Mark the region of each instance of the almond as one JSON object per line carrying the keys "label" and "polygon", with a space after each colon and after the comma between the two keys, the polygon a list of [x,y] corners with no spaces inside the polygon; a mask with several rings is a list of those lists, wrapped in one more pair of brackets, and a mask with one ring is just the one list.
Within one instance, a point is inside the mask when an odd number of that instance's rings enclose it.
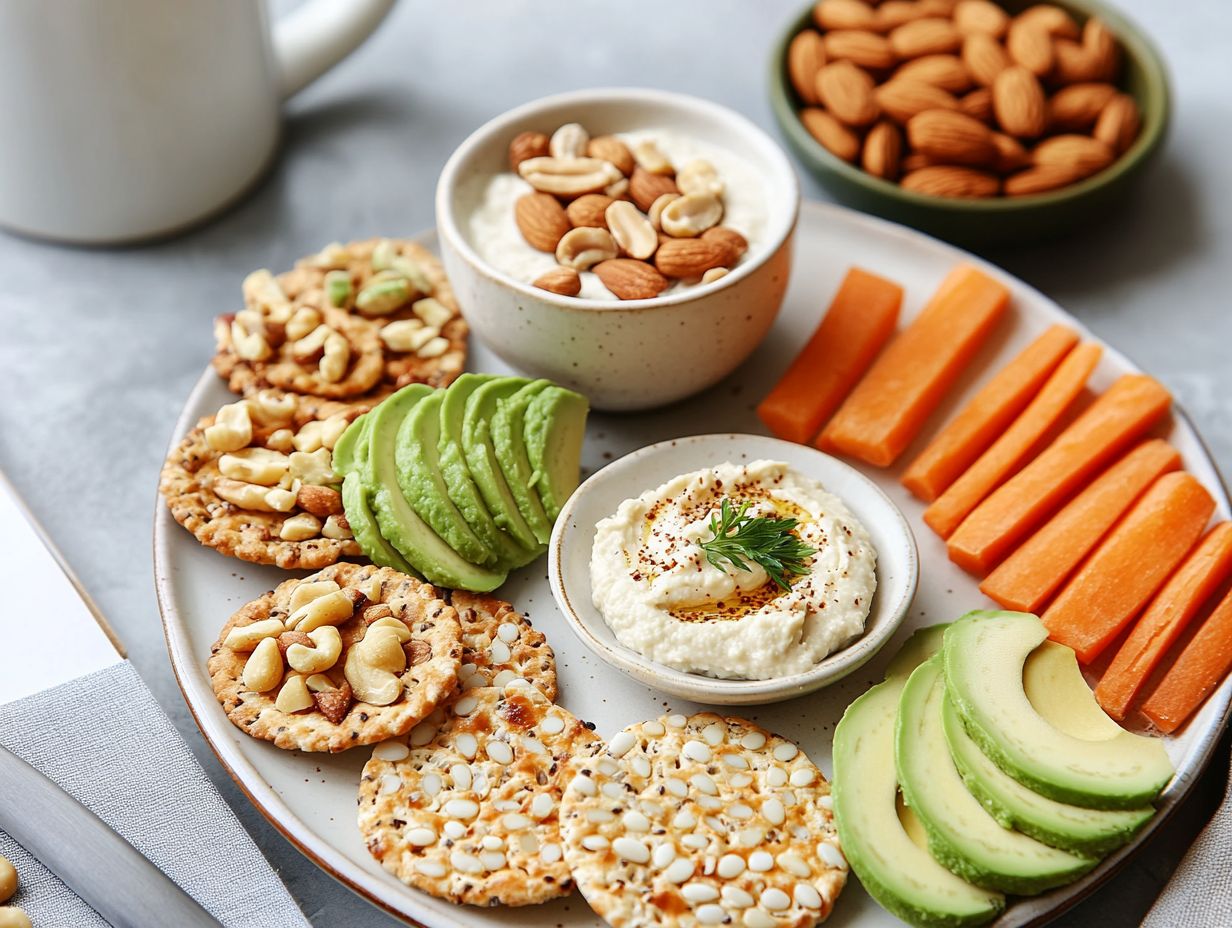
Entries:
{"label": "almond", "polygon": [[1033,138],[1042,134],[1047,126],[1046,98],[1038,79],[1031,71],[1019,64],[1002,71],[992,87],[994,109],[998,123],[1005,132],[1021,138]]}
{"label": "almond", "polygon": [[1079,29],[1077,23],[1067,11],[1057,6],[1050,4],[1040,4],[1031,7],[1019,14],[1016,19],[1037,28],[1041,29],[1047,34],[1054,37],[1074,39],[1079,38]]}
{"label": "almond", "polygon": [[581,277],[575,269],[566,267],[558,267],[544,273],[533,282],[533,286],[564,296],[577,296],[581,289]]}
{"label": "almond", "polygon": [[1087,82],[1070,85],[1059,90],[1049,99],[1047,108],[1049,128],[1055,131],[1084,131],[1092,127],[1106,105],[1117,95],[1117,89],[1112,84]]}
{"label": "almond", "polygon": [[837,61],[822,68],[817,77],[817,92],[826,109],[845,124],[853,126],[865,126],[875,121],[880,112],[874,96],[874,82],[869,74],[849,61]]}
{"label": "almond", "polygon": [[899,58],[906,60],[930,54],[940,54],[956,52],[962,44],[962,36],[952,21],[938,17],[927,17],[910,22],[898,27],[891,31],[888,38],[892,49]]}
{"label": "almond", "polygon": [[1006,40],[1006,48],[1010,58],[1016,63],[1026,68],[1039,78],[1051,71],[1054,59],[1053,41],[1050,35],[1043,29],[1017,18],[1010,25]]}
{"label": "almond", "polygon": [[631,174],[635,166],[635,162],[631,152],[624,142],[613,136],[608,135],[590,139],[587,146],[586,154],[590,157],[606,161],[612,164],[626,177]]}
{"label": "almond", "polygon": [[521,162],[532,158],[549,156],[549,137],[541,132],[527,131],[521,133],[512,140],[509,147],[509,162],[512,170],[516,172]]}
{"label": "almond", "polygon": [[1077,179],[1071,169],[1063,165],[1053,164],[1049,165],[1036,165],[1012,175],[1005,180],[1003,190],[1006,196],[1021,196],[1047,192],[1068,185]]}
{"label": "almond", "polygon": [[850,29],[867,30],[875,27],[877,17],[873,8],[861,0],[820,0],[813,9],[813,17],[816,24],[823,30],[839,30]]}
{"label": "almond", "polygon": [[352,692],[349,682],[344,680],[337,689],[313,692],[312,695],[317,708],[329,721],[336,725],[341,724],[349,711],[352,703]]}
{"label": "almond", "polygon": [[324,518],[329,516],[344,513],[343,505],[340,493],[331,487],[308,484],[302,484],[297,492],[296,503],[299,507],[313,515]]}
{"label": "almond", "polygon": [[961,93],[972,87],[972,78],[967,68],[958,56],[950,54],[924,55],[899,67],[894,74],[894,78],[914,79],[939,87],[952,93]]}
{"label": "almond", "polygon": [[651,173],[639,165],[629,177],[629,188],[628,192],[639,209],[643,212],[648,212],[650,207],[659,196],[668,193],[680,193],[673,178],[662,174]]}
{"label": "almond", "polygon": [[983,166],[995,163],[998,153],[989,128],[974,118],[952,110],[927,110],[911,118],[907,124],[907,137],[911,148],[945,164]]}
{"label": "almond", "polygon": [[933,159],[919,152],[911,152],[902,158],[900,165],[900,175],[904,176],[915,172],[923,168],[928,167],[937,166],[937,162]]}
{"label": "almond", "polygon": [[1037,145],[1032,153],[1034,163],[1039,166],[1055,165],[1071,170],[1076,180],[1088,177],[1104,169],[1113,161],[1115,154],[1110,146],[1099,140],[1085,135],[1066,134],[1051,137]]}
{"label": "almond", "polygon": [[927,15],[923,5],[912,0],[886,0],[876,8],[876,29],[883,32],[887,32],[901,25]]}
{"label": "almond", "polygon": [[981,86],[990,87],[1000,72],[1011,65],[1011,60],[1000,43],[991,37],[983,34],[972,34],[965,37],[962,49],[962,61],[974,81]]}
{"label": "almond", "polygon": [[1100,18],[1092,16],[1083,26],[1082,43],[1095,62],[1097,80],[1114,81],[1120,65],[1120,50],[1114,34]]}
{"label": "almond", "polygon": [[995,132],[992,135],[993,142],[997,149],[998,153],[994,166],[998,173],[1007,174],[1028,166],[1032,163],[1031,155],[1017,139],[1003,133]]}
{"label": "almond", "polygon": [[838,158],[850,162],[854,162],[860,152],[860,138],[833,116],[820,108],[810,107],[801,110],[800,117],[802,124],[818,143]]}
{"label": "almond", "polygon": [[820,101],[817,94],[816,84],[817,74],[826,63],[826,58],[822,36],[815,31],[810,29],[797,34],[790,43],[787,55],[787,67],[790,80],[801,102],[806,105],[817,105]]}
{"label": "almond", "polygon": [[564,208],[556,198],[546,193],[530,193],[519,198],[515,205],[515,219],[524,239],[536,250],[553,253],[562,236],[570,230],[571,224]]}
{"label": "almond", "polygon": [[565,210],[568,219],[572,227],[586,227],[607,228],[605,214],[608,207],[615,201],[612,197],[602,194],[586,194],[569,203]]}
{"label": "almond", "polygon": [[896,64],[897,59],[888,39],[871,31],[863,30],[839,30],[826,33],[824,37],[824,50],[828,60],[847,60],[860,67],[876,71],[891,68]]}
{"label": "almond", "polygon": [[669,286],[669,280],[647,262],[628,258],[617,258],[598,263],[592,269],[606,288],[622,300],[650,299],[656,296]]}
{"label": "almond", "polygon": [[686,238],[684,239],[671,239],[661,244],[656,252],[654,262],[659,272],[668,277],[687,279],[699,278],[709,269],[728,266],[729,250],[723,243],[702,238]]}
{"label": "almond", "polygon": [[882,120],[869,131],[864,143],[861,162],[863,169],[873,176],[892,181],[897,179],[899,171],[902,152],[902,139],[900,131],[896,125],[891,122]]}
{"label": "almond", "polygon": [[994,120],[994,113],[991,90],[986,87],[981,87],[962,97],[959,101],[959,110],[991,126]]}
{"label": "almond", "polygon": [[748,243],[744,236],[732,228],[723,226],[716,226],[706,230],[700,238],[705,241],[716,243],[727,249],[728,259],[726,266],[734,265],[747,251]]}
{"label": "almond", "polygon": [[1080,43],[1069,39],[1059,38],[1054,41],[1054,62],[1049,78],[1052,83],[1062,86],[1083,82],[1103,81],[1103,68],[1098,57]]}
{"label": "almond", "polygon": [[1136,103],[1133,98],[1126,94],[1118,94],[1111,98],[1100,113],[1093,131],[1094,137],[1105,143],[1119,154],[1125,152],[1132,145],[1138,134],[1140,126],[1140,114]]}
{"label": "almond", "polygon": [[960,0],[955,7],[953,15],[954,23],[959,32],[965,35],[982,34],[998,39],[1005,35],[1009,24],[1009,15],[999,6],[987,0]]}
{"label": "almond", "polygon": [[917,4],[921,11],[923,17],[937,17],[952,18],[958,0],[918,0]]}
{"label": "almond", "polygon": [[958,109],[958,102],[952,94],[931,84],[909,78],[895,78],[875,89],[875,99],[884,113],[896,122],[905,123],[914,116],[926,110],[941,109]]}
{"label": "almond", "polygon": [[983,198],[996,196],[1000,185],[998,179],[993,175],[973,169],[948,165],[925,166],[908,174],[900,182],[903,189],[928,195],[957,198]]}

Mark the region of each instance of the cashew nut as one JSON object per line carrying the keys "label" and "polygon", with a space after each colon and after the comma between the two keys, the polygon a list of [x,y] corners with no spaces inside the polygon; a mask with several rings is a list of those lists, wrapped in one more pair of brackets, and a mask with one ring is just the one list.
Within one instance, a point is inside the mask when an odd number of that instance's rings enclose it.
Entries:
{"label": "cashew nut", "polygon": [[405,643],[411,639],[411,632],[404,622],[392,617],[392,614],[373,621],[368,627],[368,634],[377,629],[390,629],[396,634],[400,643]]}
{"label": "cashew nut", "polygon": [[299,674],[289,674],[281,688],[275,701],[275,707],[281,711],[291,713],[302,711],[313,707],[315,702],[305,683],[305,678]]}
{"label": "cashew nut", "polygon": [[295,587],[291,594],[288,606],[291,613],[295,613],[303,606],[315,600],[340,589],[339,584],[332,580],[321,580],[310,582],[302,582]]}
{"label": "cashew nut", "polygon": [[270,618],[252,623],[248,625],[234,628],[228,634],[223,642],[224,646],[235,651],[253,651],[263,639],[279,636],[287,630],[281,621],[275,618]]}
{"label": "cashew nut", "polygon": [[315,599],[291,613],[287,621],[288,625],[296,630],[309,633],[318,628],[328,625],[338,625],[352,617],[354,607],[354,603],[345,590],[338,590]]}
{"label": "cashew nut", "polygon": [[271,690],[282,682],[284,670],[282,658],[275,638],[265,638],[260,641],[244,666],[242,680],[245,686],[256,692],[263,693]]}
{"label": "cashew nut", "polygon": [[341,636],[336,627],[331,625],[324,625],[307,633],[315,646],[311,647],[301,644],[293,644],[287,649],[286,658],[292,669],[304,674],[313,674],[322,672],[334,666],[341,654],[342,648]]}
{"label": "cashew nut", "polygon": [[252,442],[252,423],[248,401],[240,401],[220,407],[216,414],[214,423],[204,429],[204,435],[207,445],[213,450],[225,452],[235,451],[245,447]]}
{"label": "cashew nut", "polygon": [[227,477],[249,483],[271,486],[278,484],[284,474],[288,472],[289,462],[286,455],[266,448],[248,447],[234,452],[223,454],[219,460],[219,471]]}
{"label": "cashew nut", "polygon": [[388,627],[369,628],[362,640],[350,648],[346,657],[344,673],[356,699],[377,706],[390,705],[402,695],[403,686],[398,675],[406,668],[406,655],[396,630]]}

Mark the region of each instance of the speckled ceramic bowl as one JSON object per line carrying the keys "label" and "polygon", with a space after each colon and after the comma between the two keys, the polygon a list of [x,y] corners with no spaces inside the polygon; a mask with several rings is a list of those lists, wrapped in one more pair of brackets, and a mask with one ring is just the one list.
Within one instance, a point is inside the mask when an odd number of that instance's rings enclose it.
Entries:
{"label": "speckled ceramic bowl", "polygon": [[[799,200],[798,182],[788,158],[764,132],[733,111],[698,98],[646,89],[601,89],[575,92],[534,101],[489,121],[462,143],[443,168],[436,192],[436,214],[443,261],[466,317],[476,334],[505,361],[529,374],[548,378],[584,393],[596,409],[638,410],[667,404],[708,388],[736,368],[760,343],[776,317],[787,287]],[[467,220],[478,204],[476,178],[508,171],[507,150],[512,137],[528,129],[550,132],[567,122],[580,122],[594,135],[667,127],[740,157],[759,175],[764,186],[766,220],[764,233],[733,272],[711,284],[694,286],[648,300],[612,301],[565,297],[540,289],[499,270],[480,257],[468,237]]]}

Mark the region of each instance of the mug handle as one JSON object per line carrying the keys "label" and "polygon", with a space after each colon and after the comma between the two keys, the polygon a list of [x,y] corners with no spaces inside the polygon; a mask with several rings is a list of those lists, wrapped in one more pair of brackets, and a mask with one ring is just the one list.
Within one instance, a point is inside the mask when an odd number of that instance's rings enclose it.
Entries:
{"label": "mug handle", "polygon": [[352,0],[348,3],[339,3],[334,0],[310,0],[296,10],[281,18],[273,27],[272,42],[279,75],[280,94],[284,99],[298,92],[338,63],[361,45],[378,27],[397,0]]}

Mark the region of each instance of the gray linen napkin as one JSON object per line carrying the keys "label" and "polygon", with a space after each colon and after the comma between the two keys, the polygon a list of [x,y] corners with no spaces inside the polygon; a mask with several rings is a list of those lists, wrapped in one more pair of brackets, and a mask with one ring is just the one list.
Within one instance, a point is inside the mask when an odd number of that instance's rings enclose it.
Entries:
{"label": "gray linen napkin", "polygon": [[[308,923],[273,870],[213,786],[142,680],[126,660],[110,667],[0,707],[0,743],[37,768],[93,811],[229,928],[307,928]],[[37,927],[107,928],[105,921],[5,833],[0,832],[0,853],[11,859],[19,872],[21,887],[13,903],[25,909]],[[61,837],[71,846],[71,834]]]}
{"label": "gray linen napkin", "polygon": [[1175,928],[1182,926],[1224,928],[1232,923],[1232,778],[1230,778],[1222,804],[1186,854],[1142,923],[1144,928]]}

